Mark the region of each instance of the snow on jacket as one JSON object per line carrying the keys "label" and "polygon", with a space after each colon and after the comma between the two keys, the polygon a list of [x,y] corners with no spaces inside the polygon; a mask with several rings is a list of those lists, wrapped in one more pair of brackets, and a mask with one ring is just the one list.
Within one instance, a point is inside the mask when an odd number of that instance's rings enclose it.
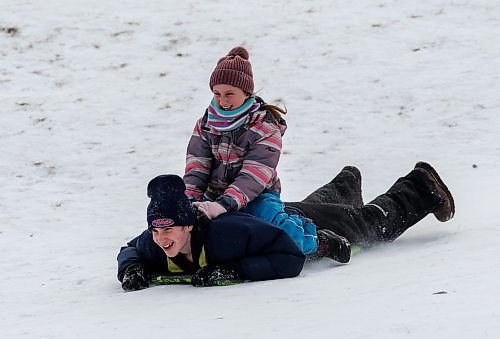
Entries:
{"label": "snow on jacket", "polygon": [[286,129],[286,124],[281,118],[279,122],[274,121],[270,113],[261,110],[251,114],[248,122],[233,131],[221,132],[207,126],[207,113],[197,121],[187,149],[186,165],[185,174],[183,178],[187,188],[186,195],[197,200],[204,198],[213,201],[217,201],[229,211],[235,211],[239,210],[263,192],[280,192],[281,187],[276,168],[280,157],[282,146],[282,136]]}
{"label": "snow on jacket", "polygon": [[153,240],[151,231],[147,230],[123,247],[118,255],[118,279],[122,280],[126,267],[135,263],[141,263],[148,274],[193,274],[198,269],[207,265],[226,264],[233,265],[242,275],[245,280],[258,281],[294,277],[300,273],[306,258],[293,241],[285,232],[262,220],[244,213],[235,212],[233,213],[226,213],[202,225],[198,224],[193,228],[191,239],[191,245],[193,257],[193,263],[188,262],[184,256],[180,254],[173,258],[168,258],[164,252]]}

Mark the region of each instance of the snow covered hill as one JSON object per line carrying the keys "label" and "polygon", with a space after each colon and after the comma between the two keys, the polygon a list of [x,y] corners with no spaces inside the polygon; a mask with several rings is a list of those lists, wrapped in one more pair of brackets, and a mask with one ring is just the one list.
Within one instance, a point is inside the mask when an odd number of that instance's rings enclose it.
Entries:
{"label": "snow covered hill", "polygon": [[[500,222],[497,215],[500,157],[500,3],[488,0],[425,0],[413,2],[392,0],[312,1],[184,1],[0,0],[0,289],[0,337],[6,338],[142,338],[164,336],[175,338],[500,338],[499,286]],[[430,215],[394,243],[356,255],[348,265],[337,265],[327,260],[307,266],[298,278],[217,288],[195,288],[188,286],[162,286],[125,294],[116,279],[116,255],[120,247],[145,227],[146,183],[157,174],[183,172],[185,147],[195,122],[210,101],[208,78],[218,58],[240,43],[249,49],[256,87],[267,102],[286,104],[288,126],[279,168],[284,200],[296,200],[330,179],[347,163],[361,168],[365,202],[386,190],[396,179],[410,171],[419,159],[434,164],[456,198],[457,212],[455,219],[442,225]]]}

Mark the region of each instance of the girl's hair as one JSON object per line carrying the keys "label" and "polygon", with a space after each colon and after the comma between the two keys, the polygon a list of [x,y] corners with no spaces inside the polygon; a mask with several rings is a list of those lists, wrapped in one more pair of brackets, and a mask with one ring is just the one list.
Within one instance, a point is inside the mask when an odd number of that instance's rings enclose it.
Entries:
{"label": "girl's hair", "polygon": [[255,93],[252,93],[251,96],[255,97],[256,101],[260,103],[261,104],[261,108],[269,112],[275,122],[278,121],[278,122],[283,119],[282,115],[286,115],[287,111],[286,107],[282,108],[276,105],[270,104],[265,103],[265,101]]}
{"label": "girl's hair", "polygon": [[260,106],[262,107],[261,108],[269,112],[272,116],[274,121],[279,121],[282,119],[282,115],[285,115],[287,112],[286,107],[282,108],[276,105],[268,104],[264,104]]}

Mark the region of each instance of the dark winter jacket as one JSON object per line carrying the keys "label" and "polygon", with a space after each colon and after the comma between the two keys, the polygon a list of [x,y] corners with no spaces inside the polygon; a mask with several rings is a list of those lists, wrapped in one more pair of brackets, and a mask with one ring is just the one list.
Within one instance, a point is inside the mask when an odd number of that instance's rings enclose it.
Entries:
{"label": "dark winter jacket", "polygon": [[173,258],[168,258],[164,252],[153,240],[151,231],[147,230],[129,242],[126,247],[122,247],[118,257],[118,277],[121,282],[126,268],[131,264],[138,263],[142,264],[148,274],[192,274],[201,267],[220,264],[233,266],[240,273],[245,280],[255,281],[294,277],[301,272],[305,259],[304,255],[289,236],[285,232],[262,220],[247,214],[234,212],[235,213],[226,213],[208,222],[196,224],[192,231],[191,244],[194,263],[187,261],[181,253]]}
{"label": "dark winter jacket", "polygon": [[200,201],[204,194],[205,198],[212,201],[216,200],[229,211],[238,211],[263,192],[280,192],[281,186],[276,170],[282,147],[282,136],[287,128],[283,119],[276,123],[270,114],[262,109],[251,114],[247,123],[232,131],[221,132],[207,126],[207,113],[197,121],[187,149],[186,166],[184,180],[187,188],[186,195]]}

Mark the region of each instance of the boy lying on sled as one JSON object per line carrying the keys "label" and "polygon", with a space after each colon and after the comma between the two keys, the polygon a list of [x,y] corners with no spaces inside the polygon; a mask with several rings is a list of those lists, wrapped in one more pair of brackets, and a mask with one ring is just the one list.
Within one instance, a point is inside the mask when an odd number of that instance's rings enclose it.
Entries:
{"label": "boy lying on sled", "polygon": [[[173,175],[164,175],[154,178],[148,185],[148,195],[151,199],[147,211],[148,229],[121,248],[118,257],[118,279],[126,292],[147,288],[151,282],[162,283],[190,283],[194,286],[214,286],[227,285],[245,281],[256,281],[295,277],[301,272],[306,257],[289,235],[281,229],[252,215],[236,212],[225,213],[211,220],[201,213],[197,213],[184,193],[185,185],[180,177]],[[312,219],[318,228],[318,250],[314,255],[318,257],[329,257],[341,263],[349,262],[351,252],[351,244],[365,248],[384,242],[391,242],[431,212],[442,223],[452,218],[455,211],[453,197],[433,167],[424,162],[419,162],[409,174],[401,178],[386,192],[364,205],[361,196],[361,176],[358,168],[347,166],[329,183],[318,189],[301,202],[284,203],[282,213],[294,214],[302,218]]]}

